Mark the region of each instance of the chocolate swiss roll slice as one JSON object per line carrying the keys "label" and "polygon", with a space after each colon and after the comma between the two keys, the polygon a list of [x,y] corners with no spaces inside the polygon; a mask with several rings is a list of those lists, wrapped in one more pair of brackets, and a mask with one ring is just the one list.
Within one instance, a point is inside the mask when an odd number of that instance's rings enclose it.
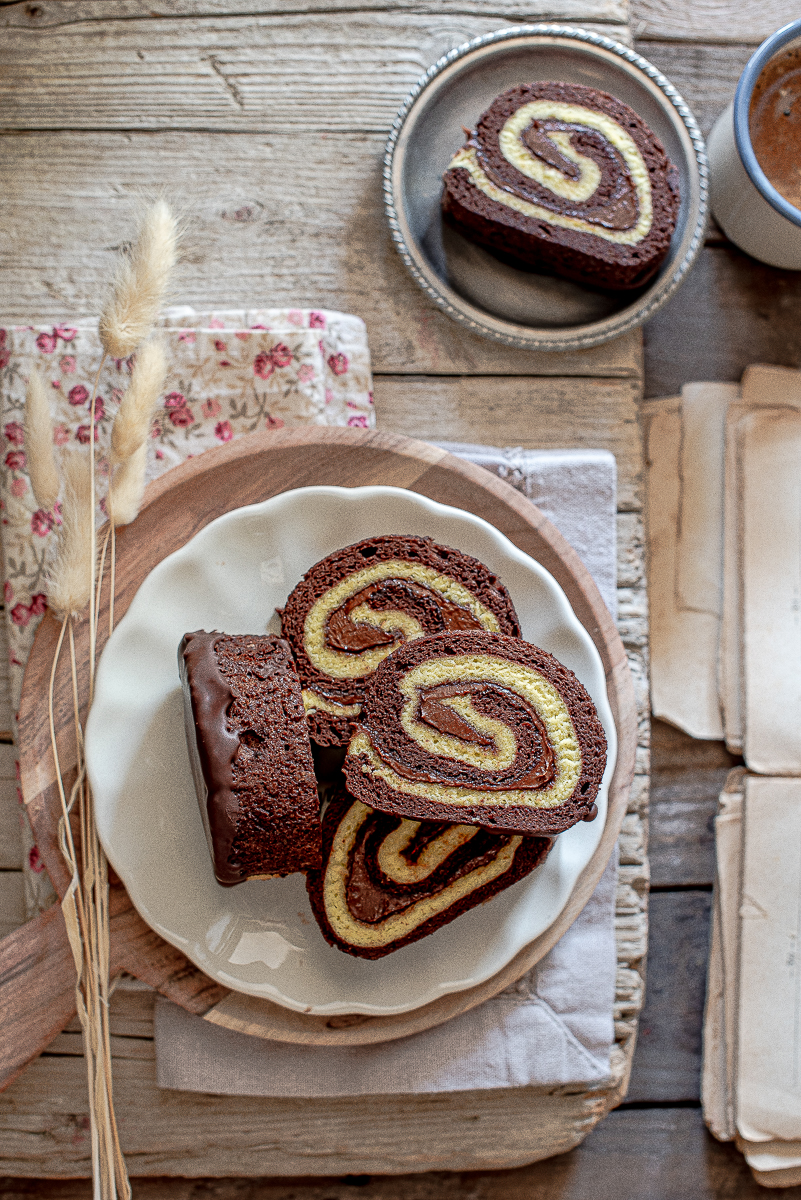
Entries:
{"label": "chocolate swiss roll slice", "polygon": [[519,636],[521,628],[508,591],[493,573],[477,559],[423,537],[400,535],[375,537],[337,551],[313,566],[291,593],[281,614],[282,632],[293,648],[313,740],[323,746],[345,746],[358,722],[365,685],[379,664],[402,643],[442,631],[472,629]]}
{"label": "chocolate swiss roll slice", "polygon": [[229,886],[251,879],[281,876],[321,865],[321,831],[318,794],[300,687],[288,643],[275,636],[233,635],[200,631],[184,635],[177,654],[183,689],[187,744],[200,809],[218,883]]}
{"label": "chocolate swiss roll slice", "polygon": [[483,115],[465,145],[456,153],[445,172],[442,205],[445,216],[468,237],[516,261],[606,289],[635,289],[652,277],[668,251],[679,209],[678,174],[655,135],[632,109],[608,94],[589,87],[552,81],[518,85],[499,95]]}
{"label": "chocolate swiss roll slice", "polygon": [[439,634],[407,644],[384,661],[375,674],[366,695],[361,722],[348,747],[344,768],[349,791],[371,808],[417,820],[451,821],[526,834],[555,834],[597,814],[596,798],[606,762],[606,738],[592,701],[577,677],[548,653],[522,640],[474,632]]}
{"label": "chocolate swiss roll slice", "polygon": [[341,790],[330,802],[323,817],[323,868],[307,873],[307,887],[313,912],[328,943],[359,958],[376,959],[423,937],[526,876],[547,857],[551,839],[490,832],[470,825],[410,820],[375,812]]}

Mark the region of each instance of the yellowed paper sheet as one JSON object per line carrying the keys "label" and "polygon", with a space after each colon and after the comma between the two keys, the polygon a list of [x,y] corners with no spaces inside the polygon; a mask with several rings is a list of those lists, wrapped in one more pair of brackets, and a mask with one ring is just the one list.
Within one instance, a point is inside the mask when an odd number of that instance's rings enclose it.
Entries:
{"label": "yellowed paper sheet", "polygon": [[743,402],[730,404],[727,415],[725,446],[724,519],[724,542],[722,580],[723,590],[718,667],[719,691],[726,743],[730,751],[740,754],[743,743],[743,705],[742,606],[742,537],[740,450],[740,423],[749,410]]}
{"label": "yellowed paper sheet", "polygon": [[[649,606],[651,625],[651,693],[653,714],[667,720],[692,736],[715,739],[723,736],[717,679],[717,666],[721,601],[722,526],[723,424],[728,385],[694,385],[687,401],[689,437],[683,427],[683,401],[675,397],[645,406],[648,472],[647,507],[649,553]],[[711,470],[717,481],[717,499],[708,500],[702,483]],[[709,436],[710,422],[717,431]],[[709,439],[712,450],[703,449]],[[706,459],[716,464],[712,469]]]}
{"label": "yellowed paper sheet", "polygon": [[783,775],[801,774],[801,411],[794,409],[758,409],[744,416],[739,424],[742,483],[742,614],[744,694],[744,757],[750,769],[764,774]]}
{"label": "yellowed paper sheet", "polygon": [[740,891],[742,856],[742,831],[743,769],[738,768],[730,772],[720,799],[715,823],[716,841],[716,871],[712,919],[712,931],[704,1024],[702,1090],[704,1118],[712,1133],[720,1140],[732,1140],[736,1132],[734,1106],[735,1090]]}
{"label": "yellowed paper sheet", "polygon": [[739,1136],[752,1143],[801,1140],[801,779],[768,778],[749,775],[745,778],[739,991],[737,1082],[737,1125]]}

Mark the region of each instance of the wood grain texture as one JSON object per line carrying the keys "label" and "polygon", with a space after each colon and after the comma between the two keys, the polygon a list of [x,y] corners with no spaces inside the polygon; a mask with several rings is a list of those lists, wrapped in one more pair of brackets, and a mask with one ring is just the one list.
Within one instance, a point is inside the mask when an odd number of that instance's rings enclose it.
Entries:
{"label": "wood grain texture", "polygon": [[637,49],[666,75],[676,87],[691,109],[698,122],[703,134],[707,136],[719,115],[732,100],[739,76],[754,50],[754,46],[735,42],[726,45],[694,44],[642,40],[637,42]]}
{"label": "wood grain texture", "polygon": [[[444,441],[461,439],[468,428],[474,441],[493,445],[543,449],[578,447],[609,449],[617,458],[619,510],[638,510],[641,506],[641,447],[637,403],[641,389],[638,380],[517,378],[508,377],[437,379],[404,376],[375,379],[376,419],[382,430]],[[633,543],[626,539],[623,553],[634,551]]]}
{"label": "wood grain texture", "polygon": [[[127,1085],[143,1105],[158,1102],[158,1118],[176,1126],[169,1149],[151,1163],[143,1153],[138,1158],[133,1189],[137,1200],[253,1200],[464,1200],[641,1200],[764,1200],[765,1192],[756,1185],[741,1155],[731,1146],[717,1142],[706,1132],[699,1108],[617,1110],[609,1115],[573,1152],[512,1170],[478,1168],[467,1172],[401,1174],[345,1172],[335,1159],[328,1179],[309,1179],[308,1167],[327,1147],[324,1122],[314,1113],[306,1127],[306,1155],[295,1152],[296,1178],[282,1178],[275,1170],[261,1170],[257,1179],[243,1174],[255,1155],[246,1153],[236,1177],[199,1179],[193,1170],[197,1157],[206,1153],[193,1139],[208,1119],[199,1103],[177,1106],[175,1092],[153,1096],[144,1085]],[[74,1093],[80,1090],[76,1072],[60,1069],[53,1058],[45,1057],[34,1087],[25,1092],[16,1084],[12,1090],[18,1111],[12,1118],[0,1103],[0,1124],[13,1127],[16,1157],[4,1160],[4,1169],[17,1177],[0,1179],[0,1196],[15,1200],[35,1196],[45,1200],[91,1200],[91,1184],[76,1177],[87,1169],[69,1159],[74,1141],[82,1135],[80,1107],[61,1104],[51,1116],[42,1101],[48,1087],[63,1096],[74,1079]],[[285,1142],[287,1123],[280,1116],[257,1106],[236,1126],[237,1114],[221,1104],[221,1122],[216,1135],[222,1141],[230,1131],[240,1139],[244,1123],[249,1131],[254,1117],[261,1119],[261,1163],[270,1163]],[[496,1107],[468,1103],[455,1112],[449,1129],[456,1140],[472,1135],[474,1142],[497,1137]],[[438,1134],[448,1119],[435,1109],[421,1107],[400,1113],[395,1137],[426,1137],[415,1116],[434,1122]],[[36,1178],[61,1153],[73,1178],[47,1181]],[[347,1126],[346,1114],[333,1102],[333,1122],[338,1132]],[[374,1115],[379,1140],[385,1135],[385,1112],[379,1107]],[[177,1163],[185,1168],[181,1178],[167,1178],[169,1165]],[[779,1200],[796,1200],[796,1189],[772,1193]],[[137,1073],[143,1075],[148,1064],[140,1064]],[[292,1114],[296,1127],[306,1123]],[[179,1158],[182,1140],[187,1154]],[[520,1129],[514,1121],[513,1137]]]}
{"label": "wood grain texture", "polygon": [[[559,919],[488,982],[399,1016],[372,1017],[344,1026],[331,1020],[295,1014],[263,1001],[264,1020],[279,1040],[331,1044],[356,1044],[408,1035],[460,1013],[501,990],[541,958],[575,918],[595,887],[624,820],[634,765],[638,725],[633,686],[624,648],[611,618],[582,562],[552,525],[520,493],[488,473],[431,446],[390,435],[360,431],[297,428],[249,436],[188,461],[151,485],[136,523],[118,534],[115,614],[121,619],[145,575],[160,561],[221,513],[280,493],[288,487],[314,483],[361,484],[375,482],[390,483],[482,516],[553,573],[564,589],[578,618],[594,639],[602,659],[619,738],[618,761],[610,788],[609,810],[601,842]],[[48,724],[43,706],[58,627],[48,616],[39,628],[27,667],[19,716],[23,793],[39,847],[58,891],[68,882],[56,843],[58,810]],[[113,942],[116,964],[168,993],[148,961],[154,953],[178,964],[184,957],[166,946],[130,913],[135,941],[126,947],[119,922]],[[75,769],[71,730],[71,683],[65,659],[57,674],[54,708],[60,757],[65,773]],[[185,970],[171,965],[166,975],[171,997],[181,1004],[184,983],[194,1006],[203,975],[187,965]],[[77,661],[83,662],[88,631],[83,623],[76,630]],[[118,888],[112,895],[122,905]]]}
{"label": "wood grain texture", "polygon": [[0,870],[0,939],[4,939],[21,925],[24,920],[25,913],[24,900],[24,884],[21,869],[13,870]]}
{"label": "wood grain texture", "polygon": [[676,395],[682,383],[696,379],[738,383],[747,364],[762,362],[797,368],[801,363],[801,341],[798,335],[797,313],[801,308],[801,272],[784,271],[761,264],[729,245],[702,250],[682,290],[652,320],[645,330],[646,395],[654,397]]}
{"label": "wood grain texture", "polygon": [[652,774],[649,830],[650,842],[649,856],[652,884],[659,887],[711,887],[714,877],[714,830],[712,820],[717,810],[718,797],[729,771],[743,760],[727,752],[723,742],[695,740],[664,721],[654,720],[652,724]]}
{"label": "wood grain texture", "polygon": [[793,0],[679,0],[670,4],[663,0],[631,0],[631,24],[635,38],[668,40],[672,41],[721,43],[734,42],[757,44],[783,25],[798,18],[798,7]]}
{"label": "wood grain texture", "polygon": [[[13,184],[0,195],[0,252],[0,313],[6,322],[42,322],[95,317],[121,241],[133,232],[133,201],[136,195],[162,189],[187,213],[188,228],[172,297],[203,310],[264,305],[326,307],[356,313],[366,320],[375,373],[601,376],[641,378],[641,332],[637,330],[599,348],[567,354],[514,350],[465,331],[428,301],[406,271],[389,237],[380,193],[384,134],[315,135],[313,167],[303,138],[295,134],[226,135],[222,154],[218,135],[203,133],[21,133],[0,138],[0,170]],[[80,238],[64,213],[80,213]]]}
{"label": "wood grain texture", "polygon": [[6,129],[175,129],[259,133],[298,132],[312,163],[308,134],[315,132],[388,132],[399,108],[415,81],[445,53],[475,38],[515,23],[487,13],[475,17],[453,9],[428,15],[388,7],[383,11],[329,13],[312,8],[303,14],[197,17],[190,20],[151,19],[44,25],[32,36],[28,30],[10,26],[0,46],[0,99]]}
{"label": "wood grain texture", "polygon": [[[549,1095],[530,1089],[376,1097],[315,1100],[215,1097],[157,1089],[153,1060],[132,1056],[114,1058],[115,1101],[125,1157],[132,1176],[176,1174],[192,1178],[213,1175],[293,1176],[315,1174],[411,1173],[451,1169],[456,1163],[465,1170],[509,1168],[575,1146],[605,1109],[600,1095]],[[4,1173],[23,1176],[86,1176],[90,1169],[90,1149],[85,1097],[85,1066],[79,1057],[69,1054],[40,1057],[0,1097],[0,1140]]]}
{"label": "wood grain texture", "polygon": [[0,869],[20,869],[22,854],[22,844],[20,802],[17,790],[16,773],[15,769],[16,753],[13,745],[0,744]]}
{"label": "wood grain texture", "polygon": [[646,970],[647,986],[627,1100],[698,1101],[700,1094],[701,1048],[701,1026],[704,1004],[710,921],[711,891],[652,892],[649,905],[650,947]]}
{"label": "wood grain texture", "polygon": [[[30,29],[69,25],[76,22],[129,20],[136,18],[185,18],[304,14],[314,10],[313,0],[115,0],[112,11],[107,0],[48,0],[45,4],[14,0],[2,0],[0,11],[0,26]],[[326,0],[325,9],[330,14],[369,11],[405,12],[415,14],[499,17],[528,22],[541,20],[610,22],[625,25],[630,8],[625,0],[476,0],[370,0]]]}

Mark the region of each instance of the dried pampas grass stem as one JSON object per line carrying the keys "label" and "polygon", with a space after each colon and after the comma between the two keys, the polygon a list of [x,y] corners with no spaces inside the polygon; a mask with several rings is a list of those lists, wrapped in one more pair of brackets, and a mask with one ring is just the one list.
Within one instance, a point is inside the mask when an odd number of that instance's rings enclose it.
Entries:
{"label": "dried pampas grass stem", "polygon": [[[176,224],[168,206],[161,200],[147,211],[131,254],[121,263],[110,299],[100,319],[100,334],[103,353],[89,399],[89,453],[72,450],[62,455],[63,506],[56,556],[47,583],[49,607],[62,619],[50,680],[49,703],[51,743],[61,805],[60,845],[72,877],[62,905],[77,973],[76,1002],[82,1026],[87,1071],[95,1200],[130,1199],[130,1188],[115,1121],[112,1089],[109,1014],[109,903],[108,864],[98,838],[91,787],[86,772],[75,622],[88,606],[88,706],[92,704],[98,645],[98,625],[108,547],[110,564],[109,634],[113,628],[115,573],[115,526],[130,523],[139,512],[144,486],[148,438],[154,407],[163,388],[166,358],[160,341],[147,342],[140,350],[127,392],[114,421],[110,454],[111,474],[108,498],[109,521],[98,563],[96,453],[99,384],[107,357],[128,358],[151,334],[176,255]],[[26,405],[26,445],[33,489],[39,506],[52,510],[59,495],[59,476],[55,466],[48,397],[41,379],[31,376]],[[69,648],[77,777],[67,798],[56,735],[54,704],[57,668],[66,638]],[[80,853],[69,820],[77,815],[80,825]]]}
{"label": "dried pampas grass stem", "polygon": [[163,343],[156,338],[145,343],[138,352],[130,385],[124,395],[113,423],[111,439],[112,453],[112,464],[118,464],[127,459],[146,443],[151,429],[155,408],[162,393],[166,371],[166,357]]}
{"label": "dried pampas grass stem", "polygon": [[25,435],[26,461],[31,485],[36,502],[41,509],[52,512],[58,498],[60,482],[53,449],[53,431],[49,398],[41,377],[37,371],[33,370],[28,381],[25,410]]}
{"label": "dried pampas grass stem", "polygon": [[62,462],[65,485],[62,509],[62,523],[55,561],[50,572],[47,591],[49,605],[59,616],[78,615],[88,604],[92,594],[92,566],[95,548],[94,512],[92,506],[92,485],[89,456],[79,451],[70,451],[64,454]]}
{"label": "dried pampas grass stem", "polygon": [[102,345],[107,354],[115,358],[127,358],[147,336],[152,328],[164,299],[169,277],[177,257],[178,231],[176,221],[167,203],[160,199],[148,209],[140,225],[138,236],[128,257],[119,263],[112,293],[101,315],[99,328]]}
{"label": "dried pampas grass stem", "polygon": [[110,489],[108,506],[110,519],[113,527],[128,525],[138,514],[144,492],[147,449],[147,443],[143,442],[135,451],[116,467],[113,475]]}

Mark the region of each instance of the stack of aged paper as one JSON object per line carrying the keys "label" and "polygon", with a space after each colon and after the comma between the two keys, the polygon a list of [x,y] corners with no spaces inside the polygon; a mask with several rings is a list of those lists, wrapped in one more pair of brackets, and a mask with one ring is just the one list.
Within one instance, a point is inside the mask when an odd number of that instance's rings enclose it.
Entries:
{"label": "stack of aged paper", "polygon": [[747,766],[730,773],[716,819],[717,866],[704,1039],[703,1105],[708,1126],[718,1138],[737,1141],[759,1183],[778,1188],[801,1183],[801,371],[755,365],[746,371],[740,386],[709,383],[688,384],[678,397],[646,404],[653,712],[698,738],[724,738],[731,751],[741,752]]}
{"label": "stack of aged paper", "polygon": [[801,778],[757,776],[738,769],[730,773],[716,820],[717,865],[704,1036],[702,1095],[705,1119],[714,1135],[723,1140],[736,1140],[759,1183],[773,1188],[801,1184]]}
{"label": "stack of aged paper", "polygon": [[801,774],[801,410],[801,371],[755,365],[746,370],[741,385],[702,383],[686,384],[680,397],[649,402],[644,406],[647,465],[652,697],[652,712],[698,738],[725,739],[730,749],[742,753],[750,769],[765,774]]}

